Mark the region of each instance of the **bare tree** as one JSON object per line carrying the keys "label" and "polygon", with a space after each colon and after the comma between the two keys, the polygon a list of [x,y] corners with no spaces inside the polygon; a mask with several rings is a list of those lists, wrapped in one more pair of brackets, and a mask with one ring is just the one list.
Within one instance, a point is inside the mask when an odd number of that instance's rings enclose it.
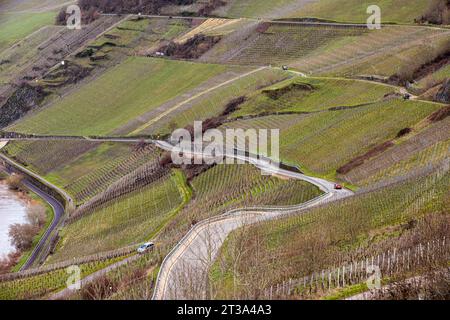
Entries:
{"label": "bare tree", "polygon": [[23,189],[23,185],[22,180],[23,180],[23,176],[19,174],[12,174],[7,178],[6,182],[8,186],[11,190],[19,190]]}
{"label": "bare tree", "polygon": [[30,207],[29,207],[27,211],[27,219],[30,224],[34,226],[41,227],[45,224],[46,220],[46,208],[40,205],[34,205]]}
{"label": "bare tree", "polygon": [[30,248],[32,244],[33,238],[38,231],[37,227],[30,224],[17,224],[17,223],[10,226],[9,231],[9,236],[11,239],[12,243],[16,249],[21,251],[26,250]]}

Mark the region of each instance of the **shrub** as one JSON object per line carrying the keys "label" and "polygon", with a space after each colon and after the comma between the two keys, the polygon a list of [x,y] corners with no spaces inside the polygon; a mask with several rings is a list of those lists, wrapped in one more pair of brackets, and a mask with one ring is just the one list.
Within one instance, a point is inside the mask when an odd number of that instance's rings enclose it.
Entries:
{"label": "shrub", "polygon": [[23,185],[22,180],[23,180],[23,176],[19,174],[12,174],[7,178],[6,182],[9,188],[9,189],[17,191],[23,189]]}
{"label": "shrub", "polygon": [[81,292],[82,300],[100,300],[104,299],[113,293],[117,290],[117,285],[104,275],[96,280],[84,286]]}
{"label": "shrub", "polygon": [[431,0],[427,10],[423,16],[419,18],[419,22],[427,22],[435,24],[450,24],[450,0]]}
{"label": "shrub", "polygon": [[31,225],[41,228],[45,223],[46,221],[46,208],[40,205],[32,205],[27,211],[27,219]]}
{"label": "shrub", "polygon": [[9,236],[11,239],[13,245],[17,250],[22,251],[27,250],[31,247],[34,236],[38,233],[38,229],[36,226],[29,224],[19,224],[17,223],[10,226],[9,231]]}

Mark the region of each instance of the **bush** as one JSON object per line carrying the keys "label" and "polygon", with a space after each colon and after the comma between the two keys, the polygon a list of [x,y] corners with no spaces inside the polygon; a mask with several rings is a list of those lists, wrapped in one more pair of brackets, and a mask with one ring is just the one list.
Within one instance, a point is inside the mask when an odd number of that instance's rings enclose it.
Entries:
{"label": "bush", "polygon": [[17,250],[22,251],[30,249],[33,241],[34,236],[37,234],[39,229],[35,226],[30,224],[19,224],[17,223],[10,226],[9,231],[9,236],[11,239],[13,245]]}
{"label": "bush", "polygon": [[21,253],[19,251],[16,251],[9,253],[7,256],[1,259],[0,260],[0,274],[8,273],[11,272],[11,268],[16,265],[20,257]]}
{"label": "bush", "polygon": [[434,71],[435,66],[441,63],[450,56],[450,42],[443,42],[436,46],[424,45],[421,54],[417,56],[414,60],[410,60],[407,64],[402,64],[396,74],[390,77],[390,82],[395,82],[401,85],[405,85],[407,82],[411,82],[417,78],[421,78]]}
{"label": "bush", "polygon": [[81,296],[83,300],[102,300],[109,296],[113,293],[116,292],[117,288],[116,284],[111,281],[110,279],[105,276],[102,276],[94,281],[85,285],[81,292]]}
{"label": "bush", "polygon": [[419,22],[428,22],[434,24],[450,24],[450,0],[431,0],[428,8],[425,14],[421,18],[420,16]]}
{"label": "bush", "polygon": [[21,190],[23,189],[23,185],[22,180],[23,182],[23,176],[18,174],[11,174],[6,180],[7,186],[8,184],[9,189],[16,191]]}
{"label": "bush", "polygon": [[27,211],[27,218],[28,222],[32,225],[40,228],[41,227],[45,224],[46,220],[46,208],[40,205],[32,205]]}

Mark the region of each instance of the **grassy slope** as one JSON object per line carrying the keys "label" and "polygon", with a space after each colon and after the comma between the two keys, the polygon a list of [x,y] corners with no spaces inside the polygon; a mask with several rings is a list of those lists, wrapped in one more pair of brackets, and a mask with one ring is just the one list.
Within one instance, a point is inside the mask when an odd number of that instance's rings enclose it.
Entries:
{"label": "grassy slope", "polygon": [[[291,4],[295,1],[293,0],[272,0],[270,1],[266,0],[234,0],[231,5],[226,14],[231,17],[273,17],[273,11],[278,8]],[[297,1],[303,1],[301,0],[294,0]]]}
{"label": "grassy slope", "polygon": [[194,63],[135,57],[131,57],[99,78],[46,109],[25,119],[12,127],[13,130],[32,133],[65,134],[79,134],[83,135],[96,134],[106,134],[144,113],[155,108],[168,100],[193,88],[209,78],[225,70],[225,66],[201,64]]}
{"label": "grassy slope", "polygon": [[386,23],[390,22],[411,23],[427,9],[428,5],[428,0],[374,0],[318,0],[307,5],[298,11],[289,15],[292,17],[313,17],[332,20],[342,22],[346,22],[365,23],[369,15],[366,12],[368,5],[378,5],[381,9],[382,22]]}
{"label": "grassy slope", "polygon": [[405,101],[397,99],[376,103],[366,106],[353,109],[316,113],[304,115],[271,116],[248,120],[241,120],[227,124],[228,127],[243,128],[280,128],[280,158],[298,164],[307,171],[321,174],[334,176],[334,170],[356,156],[362,154],[372,147],[393,137],[403,128],[412,126],[440,107],[437,105],[420,102]]}
{"label": "grassy slope", "polygon": [[235,81],[230,84],[215,90],[194,101],[188,108],[173,113],[165,117],[150,127],[141,132],[144,133],[157,133],[164,134],[171,133],[174,128],[181,128],[194,123],[192,122],[202,120],[219,115],[224,109],[227,103],[231,100],[237,97],[250,94],[259,88],[264,87],[274,82],[278,82],[290,76],[282,71],[271,69],[265,69],[256,73]]}
{"label": "grassy slope", "polygon": [[[450,33],[446,31],[427,30],[422,28],[409,29],[409,34],[404,32],[409,28],[404,28],[401,32],[393,30],[392,34],[394,35],[399,33],[404,35],[403,39],[399,37],[391,36],[399,42],[408,37],[410,38],[410,43],[407,45],[392,47],[388,50],[382,51],[377,54],[355,62],[351,64],[344,65],[336,68],[330,73],[351,77],[355,75],[379,75],[388,77],[402,70],[408,70],[408,68],[419,68],[422,64],[426,63],[429,56],[433,56],[432,52],[450,41]],[[384,34],[387,38],[392,35]]]}
{"label": "grassy slope", "polygon": [[38,31],[27,37],[27,39],[20,42],[20,45],[15,46],[11,49],[2,50],[3,48],[0,49],[0,61],[9,61],[9,63],[4,63],[0,68],[0,83],[8,83],[19,74],[20,76],[20,71],[26,66],[29,61],[36,59],[39,55],[38,47],[46,40],[55,35],[60,30],[61,26],[49,26],[39,29]]}
{"label": "grassy slope", "polygon": [[[266,287],[290,278],[297,278],[308,275],[334,265],[341,256],[365,248],[375,248],[386,240],[394,240],[407,230],[401,224],[424,215],[436,212],[448,212],[449,207],[447,186],[450,178],[449,173],[439,176],[432,176],[415,179],[318,208],[313,209],[304,214],[257,225],[252,227],[243,234],[235,232],[229,237],[211,272],[211,278],[218,294],[217,298],[233,298],[235,294],[244,294],[246,280],[251,279],[256,283],[265,283]],[[236,260],[238,250],[243,250],[240,260]]]}
{"label": "grassy slope", "polygon": [[450,77],[450,63],[421,79],[414,85],[419,89],[428,87],[428,85],[432,85],[435,84],[440,83],[445,80],[445,79]]}
{"label": "grassy slope", "polygon": [[0,30],[3,30],[0,34],[0,51],[1,51],[9,47],[13,44],[18,41],[44,26],[53,24],[55,15],[55,12],[45,12],[41,13],[33,13],[11,14],[0,14]]}
{"label": "grassy slope", "polygon": [[7,12],[28,11],[43,11],[47,10],[52,7],[58,6],[69,1],[65,0],[2,0],[0,6],[1,9]]}
{"label": "grassy slope", "polygon": [[[275,112],[286,111],[307,112],[325,110],[332,107],[345,106],[352,106],[381,100],[385,94],[395,91],[395,88],[361,81],[309,78],[297,78],[293,80],[287,80],[258,92],[242,105],[240,110],[232,116],[242,116],[250,114],[258,114],[264,112]],[[264,92],[275,93],[286,88],[288,91],[277,98],[272,98]],[[293,85],[308,85],[312,86],[312,90],[303,89],[298,87],[289,89]]]}
{"label": "grassy slope", "polygon": [[377,5],[381,8],[382,18],[383,22],[388,22],[411,23],[427,9],[428,5],[428,0],[340,0],[312,0],[308,1],[296,0],[232,0],[230,5],[224,14],[231,17],[251,17],[255,18],[264,17],[285,18],[312,17],[337,21],[342,22],[348,22],[365,23],[369,15],[366,12],[368,5]]}
{"label": "grassy slope", "polygon": [[[44,297],[65,287],[69,276],[65,268],[45,273],[12,281],[0,282],[0,299],[5,300],[30,299],[35,299]],[[122,259],[122,257],[108,260],[86,263],[79,266],[81,270],[81,277],[83,278],[94,272],[104,268],[109,265]]]}

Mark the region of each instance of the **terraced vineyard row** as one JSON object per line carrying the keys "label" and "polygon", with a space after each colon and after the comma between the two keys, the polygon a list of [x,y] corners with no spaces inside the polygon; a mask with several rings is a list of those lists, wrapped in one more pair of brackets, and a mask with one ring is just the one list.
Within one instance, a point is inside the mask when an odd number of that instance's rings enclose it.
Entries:
{"label": "terraced vineyard row", "polygon": [[175,175],[162,178],[129,194],[125,194],[90,214],[84,216],[72,223],[65,226],[61,233],[62,238],[55,253],[51,258],[51,262],[65,260],[74,257],[79,257],[99,252],[107,251],[134,244],[153,238],[154,234],[162,227],[170,215],[182,202],[182,196],[179,191],[180,178]]}
{"label": "terraced vineyard row", "polygon": [[65,221],[69,223],[82,216],[93,212],[93,211],[105,206],[109,203],[120,200],[119,198],[129,193],[139,189],[166,177],[170,171],[169,168],[160,166],[159,159],[154,159],[156,160],[147,162],[143,165],[130,173],[125,175],[115,182],[109,185],[105,191],[98,193],[91,199],[80,206],[71,214],[69,220]]}
{"label": "terraced vineyard row", "polygon": [[269,85],[283,80],[290,75],[277,70],[265,69],[256,73],[235,81],[230,84],[212,91],[187,104],[178,110],[171,113],[150,127],[142,131],[143,134],[169,134],[176,128],[182,128],[188,125],[192,125],[194,121],[203,120],[217,116],[223,112],[226,104],[236,97],[244,96]]}
{"label": "terraced vineyard row", "polygon": [[207,218],[224,213],[234,208],[288,205],[298,204],[316,197],[321,193],[318,188],[306,182],[295,180],[286,180],[271,176],[263,176],[260,171],[251,165],[243,164],[228,165],[224,164],[213,167],[195,178],[191,182],[194,192],[193,199],[168,226],[162,232],[159,238],[159,245],[164,252],[170,249],[179,239],[179,234],[185,234],[192,225]]}
{"label": "terraced vineyard row", "polygon": [[[349,45],[344,44],[342,47],[330,54],[318,55],[310,61],[300,61],[294,65],[298,67],[306,66],[306,71],[311,71],[316,74],[332,74],[350,77],[358,75],[378,75],[387,77],[396,73],[400,68],[404,68],[415,64],[418,60],[422,59],[424,53],[437,46],[442,42],[448,42],[450,35],[449,31],[437,30],[430,30],[418,28],[414,30],[410,27],[390,28],[388,27],[377,35],[377,32],[368,34],[369,36],[353,44]],[[367,42],[367,48],[363,47]]]}
{"label": "terraced vineyard row", "polygon": [[379,182],[383,180],[396,179],[415,171],[425,170],[438,164],[443,162],[448,161],[448,152],[450,144],[450,134],[447,130],[450,120],[447,118],[426,128],[422,131],[417,133],[405,141],[395,145],[380,156],[371,159],[342,176],[342,178],[354,184],[363,185],[370,185]]}
{"label": "terraced vineyard row", "polygon": [[[266,22],[261,24],[256,28],[240,29],[217,45],[203,58],[213,62],[215,59],[229,63],[247,65],[266,65],[273,64],[280,65],[288,62],[292,62],[305,56],[329,43],[343,38],[359,36],[365,32],[363,29],[354,28],[316,27],[303,26],[292,24],[279,24]],[[236,47],[236,37],[246,38],[246,40],[241,42]]]}
{"label": "terraced vineyard row", "polygon": [[[438,221],[448,220],[444,214],[448,209],[447,188],[450,176],[442,167],[432,174],[422,177],[417,177],[380,189],[372,190],[344,200],[312,209],[295,216],[263,223],[234,233],[223,247],[222,252],[211,272],[212,284],[218,298],[251,298],[263,287],[267,288],[274,284],[308,275],[330,267],[365,258],[370,248],[374,256],[394,246],[398,247],[422,241],[421,237],[439,238],[446,235],[445,229],[439,228]],[[415,232],[414,227],[409,227],[408,222],[416,224],[424,215],[434,215],[434,218],[420,221],[421,231],[408,237],[408,232]],[[404,236],[409,242],[402,243],[403,239],[396,241],[399,236]],[[244,254],[236,255],[240,250],[244,250]],[[275,272],[271,270],[283,270],[283,272]],[[426,231],[434,230],[429,235]]]}
{"label": "terraced vineyard row", "polygon": [[74,195],[74,198],[78,204],[85,202],[106,189],[109,185],[125,175],[131,172],[143,164],[152,160],[157,154],[155,147],[141,151],[129,151],[120,155],[116,158],[111,158],[97,166],[94,170],[87,172],[65,186],[64,188]]}
{"label": "terraced vineyard row", "polygon": [[[5,300],[30,299],[40,299],[58,290],[65,288],[70,275],[65,268],[39,275],[11,281],[0,282],[0,299]],[[103,261],[93,262],[79,265],[81,272],[81,277],[83,278],[92,273],[122,259],[122,257]]]}
{"label": "terraced vineyard row", "polygon": [[72,141],[33,141],[28,142],[12,141],[2,151],[13,157],[22,163],[30,166],[38,173],[44,175],[56,170],[72,161],[82,154],[98,146],[98,143],[80,141],[82,142]]}
{"label": "terraced vineyard row", "polygon": [[386,94],[395,93],[395,88],[389,86],[379,85],[367,82],[350,80],[314,78],[297,78],[292,80],[287,80],[264,89],[252,95],[245,103],[240,106],[240,110],[231,116],[234,117],[267,113],[286,112],[312,112],[325,110],[332,108],[354,107],[360,105],[383,100]]}
{"label": "terraced vineyard row", "polygon": [[353,109],[332,111],[303,115],[271,116],[247,120],[241,120],[228,123],[222,127],[241,128],[274,128],[280,128],[280,152],[282,159],[292,163],[299,164],[302,168],[323,174],[332,174],[334,170],[353,158],[364,153],[372,147],[395,137],[400,130],[407,127],[411,127],[439,108],[441,106],[433,104],[393,99]]}

